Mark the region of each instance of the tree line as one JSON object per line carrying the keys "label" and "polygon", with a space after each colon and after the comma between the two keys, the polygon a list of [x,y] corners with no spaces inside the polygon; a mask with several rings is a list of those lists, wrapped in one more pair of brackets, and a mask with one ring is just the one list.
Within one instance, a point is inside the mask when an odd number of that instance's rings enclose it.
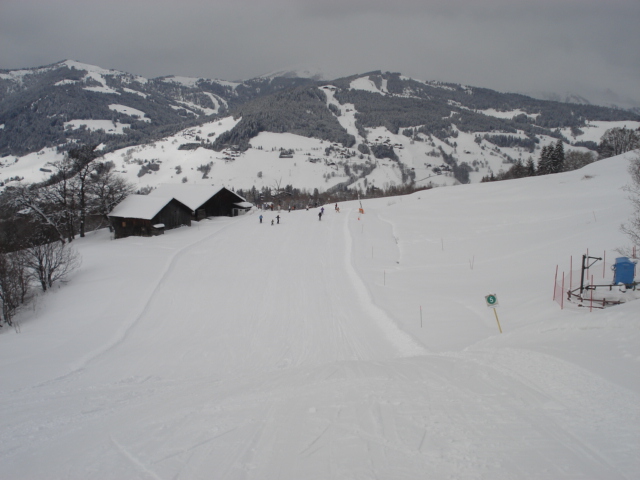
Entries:
{"label": "tree line", "polygon": [[133,186],[114,172],[113,163],[102,161],[95,145],[78,147],[69,151],[63,160],[51,164],[53,174],[45,182],[7,187],[0,197],[0,303],[1,309],[0,324],[12,325],[16,312],[32,298],[33,286],[46,291],[80,265],[81,261],[76,251],[70,244],[77,236],[84,237],[88,230],[108,224],[108,213],[120,202],[135,190]]}
{"label": "tree line", "polygon": [[556,143],[542,148],[537,165],[531,156],[525,163],[519,159],[505,172],[500,172],[495,176],[493,172],[482,178],[482,182],[496,181],[512,179],[538,175],[546,175],[579,169],[597,160],[617,155],[640,148],[640,129],[635,130],[624,127],[616,127],[605,131],[597,148],[599,155],[593,152],[587,152],[573,151],[565,152],[563,142],[559,139]]}

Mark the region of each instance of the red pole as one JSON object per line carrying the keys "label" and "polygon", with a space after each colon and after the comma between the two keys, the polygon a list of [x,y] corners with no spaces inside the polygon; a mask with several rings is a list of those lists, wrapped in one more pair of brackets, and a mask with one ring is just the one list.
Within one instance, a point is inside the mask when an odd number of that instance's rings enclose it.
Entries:
{"label": "red pole", "polygon": [[557,264],[554,280],[554,286],[553,295],[553,299],[555,302],[557,284],[558,266]]}
{"label": "red pole", "polygon": [[570,290],[572,290],[572,255],[570,258]]}
{"label": "red pole", "polygon": [[562,281],[562,285],[561,300],[561,310],[563,309],[564,295],[564,279],[565,275],[563,271]]}
{"label": "red pole", "polygon": [[593,302],[593,274],[591,277],[591,283],[592,289],[591,287],[590,304],[590,312],[592,312]]}

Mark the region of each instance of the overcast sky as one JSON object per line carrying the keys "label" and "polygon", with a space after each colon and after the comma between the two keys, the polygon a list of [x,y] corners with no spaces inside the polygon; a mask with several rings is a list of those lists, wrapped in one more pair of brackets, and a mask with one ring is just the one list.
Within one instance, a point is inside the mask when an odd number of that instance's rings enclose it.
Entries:
{"label": "overcast sky", "polygon": [[512,92],[573,92],[594,96],[610,90],[618,95],[640,101],[640,0],[101,0],[0,0],[0,70],[40,66],[68,59],[133,73],[149,78],[168,75],[216,78],[228,80],[246,79],[282,69],[304,65],[320,69],[329,78],[374,70],[395,71],[420,79],[448,81]]}

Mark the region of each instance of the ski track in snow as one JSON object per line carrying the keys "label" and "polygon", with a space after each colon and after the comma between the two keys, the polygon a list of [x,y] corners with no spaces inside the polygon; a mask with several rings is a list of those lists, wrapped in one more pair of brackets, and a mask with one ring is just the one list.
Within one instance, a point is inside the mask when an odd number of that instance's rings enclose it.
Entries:
{"label": "ski track in snow", "polygon": [[[379,307],[375,305],[370,292],[360,278],[353,266],[351,253],[354,247],[352,235],[349,229],[349,223],[345,222],[345,235],[349,241],[349,247],[346,251],[345,256],[345,265],[347,265],[347,273],[353,286],[357,291],[359,299],[363,307],[376,322],[377,326],[383,330],[386,336],[397,348],[400,356],[408,356],[421,355],[427,353],[427,350],[413,339],[409,334],[399,329],[393,320]],[[354,211],[351,215],[352,220],[358,213]]]}
{"label": "ski track in snow", "polygon": [[218,230],[215,231],[203,238],[199,239],[192,243],[185,245],[174,252],[168,258],[162,271],[159,275],[155,284],[151,286],[144,298],[140,303],[138,312],[133,314],[128,322],[124,322],[112,340],[106,344],[99,350],[92,352],[73,367],[70,372],[60,377],[55,378],[45,383],[56,382],[81,372],[93,361],[107,354],[123,342],[129,333],[135,326],[143,315],[145,315],[151,303],[175,266],[178,259],[188,250],[206,242],[211,237],[220,233],[226,228],[229,228],[233,224],[229,224]]}

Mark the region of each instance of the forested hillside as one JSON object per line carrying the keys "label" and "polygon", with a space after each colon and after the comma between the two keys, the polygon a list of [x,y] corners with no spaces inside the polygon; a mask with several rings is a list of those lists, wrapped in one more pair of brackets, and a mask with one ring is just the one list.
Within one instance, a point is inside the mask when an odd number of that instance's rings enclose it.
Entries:
{"label": "forested hillside", "polygon": [[24,70],[0,70],[0,157],[9,155],[20,156],[48,147],[57,147],[63,151],[73,147],[75,143],[103,145],[105,151],[154,141],[222,114],[252,99],[310,82],[312,80],[295,78],[259,78],[240,83],[225,82],[216,80],[175,77],[148,79],[122,72],[107,70],[66,60],[54,65]]}

